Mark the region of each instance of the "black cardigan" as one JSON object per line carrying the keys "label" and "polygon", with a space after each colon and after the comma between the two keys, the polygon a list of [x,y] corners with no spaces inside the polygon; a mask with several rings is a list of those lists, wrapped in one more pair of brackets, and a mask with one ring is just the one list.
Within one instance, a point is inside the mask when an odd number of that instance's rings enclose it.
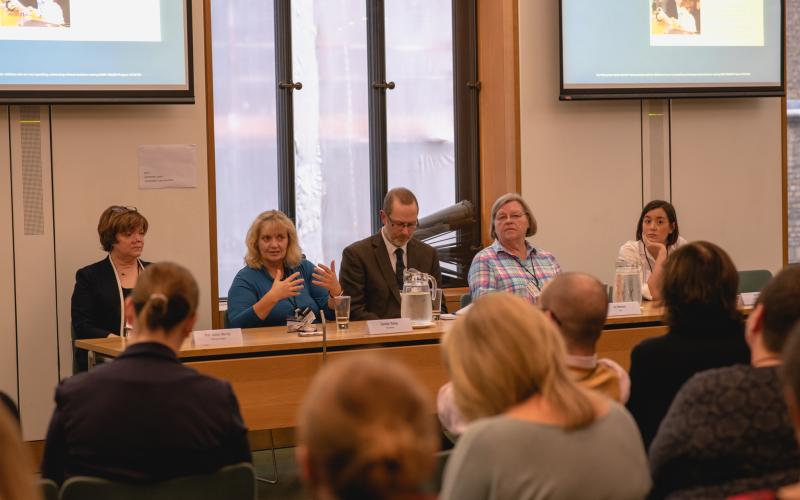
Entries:
{"label": "black cardigan", "polygon": [[648,448],[673,399],[685,382],[695,374],[705,370],[738,364],[749,364],[750,353],[744,338],[743,321],[730,319],[714,320],[702,317],[690,326],[671,329],[665,336],[644,340],[632,350],[630,371],[631,391],[627,407],[637,422],[646,448]]}
{"label": "black cardigan", "polygon": [[[78,270],[76,274],[76,281],[72,297],[71,306],[72,333],[73,339],[106,338],[109,333],[120,334],[120,327],[122,314],[119,296],[120,292],[114,270],[108,257],[102,260]],[[85,371],[87,367],[87,354],[84,350],[73,349],[77,371]],[[140,261],[143,267],[149,266],[149,262]]]}

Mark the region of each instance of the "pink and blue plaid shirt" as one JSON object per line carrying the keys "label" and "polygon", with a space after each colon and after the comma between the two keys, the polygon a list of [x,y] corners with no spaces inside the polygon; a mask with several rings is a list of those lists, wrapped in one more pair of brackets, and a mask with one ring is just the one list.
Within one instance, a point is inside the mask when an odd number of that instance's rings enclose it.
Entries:
{"label": "pink and blue plaid shirt", "polygon": [[550,253],[532,246],[526,240],[527,258],[523,261],[505,249],[497,239],[493,244],[479,252],[474,258],[470,267],[468,279],[471,295],[473,300],[485,294],[497,291],[509,291],[535,304],[542,288],[546,282],[555,278],[562,271],[554,256]]}

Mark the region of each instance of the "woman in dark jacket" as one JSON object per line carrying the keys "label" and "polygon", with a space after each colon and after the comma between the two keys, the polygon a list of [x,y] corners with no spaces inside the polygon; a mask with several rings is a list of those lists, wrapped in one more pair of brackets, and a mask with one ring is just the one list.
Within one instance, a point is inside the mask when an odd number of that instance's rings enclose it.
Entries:
{"label": "woman in dark jacket", "polygon": [[[77,271],[71,306],[73,339],[102,338],[112,335],[121,335],[125,329],[123,310],[125,298],[131,293],[141,272],[149,263],[140,259],[144,245],[144,237],[148,229],[148,220],[134,207],[112,206],[103,211],[98,224],[98,231],[101,247],[109,254],[106,258]],[[74,349],[75,371],[85,371],[87,367],[87,355],[85,351]]]}
{"label": "woman in dark jacket", "polygon": [[637,423],[646,447],[650,444],[673,399],[684,383],[697,372],[737,364],[747,364],[751,358],[745,341],[743,319],[737,308],[738,273],[728,254],[715,244],[701,241],[688,244],[675,251],[667,260],[661,289],[669,329],[666,335],[644,341],[635,347],[631,355],[631,394],[627,406]]}

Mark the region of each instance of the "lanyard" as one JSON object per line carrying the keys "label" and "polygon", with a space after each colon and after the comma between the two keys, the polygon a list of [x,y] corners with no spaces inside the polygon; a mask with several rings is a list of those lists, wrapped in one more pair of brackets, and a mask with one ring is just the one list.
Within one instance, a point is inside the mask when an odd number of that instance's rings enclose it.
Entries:
{"label": "lanyard", "polygon": [[[535,273],[528,269],[518,257],[506,251],[519,265],[529,276],[528,280],[529,284],[534,284],[536,291],[541,291],[541,286],[540,282]],[[526,260],[530,260],[531,266],[535,272],[535,265],[529,251]],[[529,285],[528,289],[532,296],[536,297],[537,293],[536,295]],[[506,267],[504,263],[502,267]]]}

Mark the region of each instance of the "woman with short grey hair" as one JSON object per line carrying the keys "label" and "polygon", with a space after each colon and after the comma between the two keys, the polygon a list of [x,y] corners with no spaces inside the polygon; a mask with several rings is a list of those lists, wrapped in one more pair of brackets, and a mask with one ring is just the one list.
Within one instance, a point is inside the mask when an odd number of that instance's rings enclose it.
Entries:
{"label": "woman with short grey hair", "polygon": [[561,269],[553,254],[533,246],[526,238],[536,235],[539,226],[529,206],[519,193],[507,193],[496,200],[491,209],[492,218],[490,232],[494,242],[476,255],[470,267],[468,279],[472,298],[496,291],[507,291],[526,299],[531,303],[535,303],[545,283],[551,280],[560,273]]}

